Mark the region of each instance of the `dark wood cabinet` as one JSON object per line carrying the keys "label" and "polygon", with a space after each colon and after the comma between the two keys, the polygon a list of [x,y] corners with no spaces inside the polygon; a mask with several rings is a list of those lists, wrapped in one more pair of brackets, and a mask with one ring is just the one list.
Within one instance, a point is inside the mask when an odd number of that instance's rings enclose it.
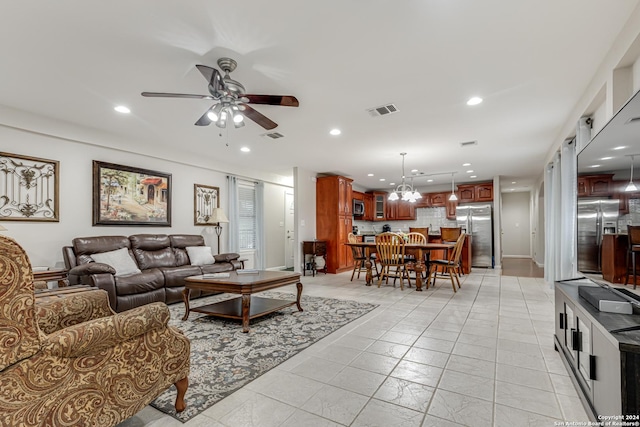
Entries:
{"label": "dark wood cabinet", "polygon": [[457,186],[457,190],[458,202],[461,203],[482,202],[493,201],[493,182],[486,182],[488,183],[470,184],[462,184]]}
{"label": "dark wood cabinet", "polygon": [[350,255],[350,249],[344,244],[347,240],[348,233],[352,231],[352,179],[340,176],[317,177],[316,188],[316,233],[317,239],[326,241],[326,268],[329,273],[336,273],[349,270],[353,267],[353,261]]}
{"label": "dark wood cabinet", "polygon": [[446,192],[443,192],[439,193],[430,193],[428,194],[430,202],[430,206],[433,207],[445,207],[446,203],[447,200],[450,194],[450,193]]}
{"label": "dark wood cabinet", "polygon": [[367,221],[373,221],[374,219],[374,199],[373,195],[368,193],[364,193],[364,200],[365,211],[362,220]]}
{"label": "dark wood cabinet", "polygon": [[383,221],[387,220],[387,204],[388,192],[371,192],[373,203],[373,221]]}
{"label": "dark wood cabinet", "polygon": [[400,200],[394,201],[387,201],[386,208],[386,220],[415,220],[416,216],[415,211],[415,203],[411,203],[406,201]]}
{"label": "dark wood cabinet", "polygon": [[584,175],[578,176],[577,182],[578,190],[578,197],[588,197],[592,196],[599,197],[609,197],[613,192],[613,174],[600,174],[596,175]]}

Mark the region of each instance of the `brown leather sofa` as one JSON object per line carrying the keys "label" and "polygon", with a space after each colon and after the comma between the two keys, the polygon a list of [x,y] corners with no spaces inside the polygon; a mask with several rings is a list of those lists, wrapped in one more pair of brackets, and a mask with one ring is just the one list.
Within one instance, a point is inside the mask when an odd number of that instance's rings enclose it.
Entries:
{"label": "brown leather sofa", "polygon": [[40,304],[34,296],[33,275],[29,260],[23,249],[12,239],[0,235],[0,425],[31,427],[54,426],[114,426],[135,414],[173,384],[177,387],[176,412],[184,410],[190,364],[190,342],[180,331],[168,325],[170,313],[166,305],[159,303],[151,304],[122,313],[114,314],[108,305],[106,292],[99,290],[86,291]]}
{"label": "brown leather sofa", "polygon": [[[129,236],[111,236],[81,237],[73,239],[72,246],[63,246],[63,255],[66,267],[69,271],[69,284],[87,284],[107,291],[110,304],[114,311],[119,312],[154,302],[162,302],[169,304],[182,301],[182,292],[184,288],[184,278],[199,274],[231,271],[240,267],[239,254],[233,253],[214,255],[215,263],[201,266],[191,264],[186,247],[204,246],[204,238],[200,235],[178,234],[174,235],[156,234],[138,234]],[[117,276],[114,268],[106,264],[95,262],[90,255],[114,251],[125,247],[141,272]],[[205,295],[199,291],[191,291],[191,299]]]}

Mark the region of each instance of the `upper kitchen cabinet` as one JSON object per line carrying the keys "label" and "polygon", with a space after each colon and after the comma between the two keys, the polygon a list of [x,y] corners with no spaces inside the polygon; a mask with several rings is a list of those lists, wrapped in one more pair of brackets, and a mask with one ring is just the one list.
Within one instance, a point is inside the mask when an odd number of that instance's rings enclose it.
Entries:
{"label": "upper kitchen cabinet", "polygon": [[326,176],[317,178],[316,189],[316,194],[318,209],[323,209],[334,215],[352,215],[352,180],[341,176]]}
{"label": "upper kitchen cabinet", "polygon": [[581,175],[577,177],[578,193],[578,197],[590,197],[588,196],[606,197],[610,196],[613,191],[613,178],[614,174],[600,174],[596,175]]}
{"label": "upper kitchen cabinet", "polygon": [[473,184],[463,184],[457,186],[458,202],[461,203],[482,202],[493,201],[493,185],[492,181],[487,183]]}
{"label": "upper kitchen cabinet", "polygon": [[394,201],[387,201],[386,220],[416,220],[415,203],[411,203],[406,201],[400,200]]}
{"label": "upper kitchen cabinet", "polygon": [[373,221],[382,221],[386,220],[387,210],[387,202],[388,192],[378,192],[376,191],[371,193],[373,202]]}
{"label": "upper kitchen cabinet", "polygon": [[[450,194],[451,193],[445,192],[442,192],[438,193],[430,193],[428,194],[429,200],[429,206],[432,207],[445,207],[446,203],[447,200]],[[424,199],[425,195],[423,195]]]}
{"label": "upper kitchen cabinet", "polygon": [[362,218],[362,220],[367,221],[373,221],[374,219],[374,197],[373,195],[368,193],[364,193],[364,201],[365,209],[364,214]]}

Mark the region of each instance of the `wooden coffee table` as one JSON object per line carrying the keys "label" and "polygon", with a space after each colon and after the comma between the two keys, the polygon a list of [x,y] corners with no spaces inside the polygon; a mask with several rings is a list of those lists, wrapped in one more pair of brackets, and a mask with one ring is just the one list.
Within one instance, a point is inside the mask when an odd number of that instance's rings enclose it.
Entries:
{"label": "wooden coffee table", "polygon": [[[187,320],[191,311],[218,317],[242,320],[243,333],[249,332],[249,320],[256,318],[296,304],[299,311],[303,311],[300,302],[303,287],[300,281],[300,273],[272,271],[259,271],[253,274],[239,274],[231,270],[228,277],[209,278],[209,275],[192,276],[185,278],[185,288],[183,292],[183,298],[185,305],[185,314],[182,320]],[[240,297],[194,308],[189,307],[190,292],[193,289],[207,291],[240,294]],[[297,291],[297,297],[295,301],[252,296],[255,293],[284,286],[296,283]]]}

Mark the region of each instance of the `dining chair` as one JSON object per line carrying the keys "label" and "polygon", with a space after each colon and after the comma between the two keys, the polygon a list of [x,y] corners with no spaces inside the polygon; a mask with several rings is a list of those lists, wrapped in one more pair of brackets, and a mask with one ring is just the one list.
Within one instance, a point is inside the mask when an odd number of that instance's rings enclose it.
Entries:
{"label": "dining chair", "polygon": [[[405,244],[427,244],[427,239],[423,233],[417,232],[410,232],[406,235]],[[409,271],[415,271],[415,264],[417,261],[417,250],[408,248],[406,248],[406,254],[405,258],[406,268]],[[425,270],[425,275],[428,270],[427,267]],[[424,255],[423,258],[427,258]],[[426,259],[425,264],[426,266]],[[410,288],[410,282],[409,285]]]}
{"label": "dining chair", "polygon": [[461,233],[461,227],[440,227],[440,231],[441,237],[443,243],[453,243],[457,241]]}
{"label": "dining chair", "polygon": [[429,227],[409,227],[409,231],[410,233],[414,233],[414,232],[422,234],[425,238],[428,243]]}
{"label": "dining chair", "polygon": [[427,290],[433,276],[433,283],[435,287],[436,274],[438,266],[443,268],[443,274],[449,275],[454,292],[457,292],[456,287],[456,282],[459,289],[461,287],[459,278],[460,274],[460,260],[462,252],[462,248],[466,235],[465,233],[461,233],[452,251],[450,251],[448,259],[439,259],[431,260],[431,263],[429,271],[429,276],[427,280]]}
{"label": "dining chair", "polygon": [[393,278],[395,288],[395,279],[400,279],[400,289],[404,290],[404,279],[406,278],[410,286],[410,281],[405,262],[405,242],[402,236],[398,234],[389,232],[385,232],[376,236],[376,248],[378,260],[381,264],[381,271],[378,280],[378,287],[380,287],[383,279],[386,279],[386,284],[388,284],[389,278]]}
{"label": "dining chair", "polygon": [[[367,259],[364,248],[361,247],[351,246],[352,254],[354,261],[354,267],[352,272],[351,281],[353,281],[354,276],[357,270],[358,274],[357,278],[359,279],[361,273],[363,270],[366,274],[366,268],[365,263]],[[348,233],[348,243],[357,243],[357,237],[352,233]]]}
{"label": "dining chair", "polygon": [[627,273],[625,279],[624,285],[626,286],[628,282],[630,274],[629,265],[631,260],[631,265],[633,276],[633,288],[636,289],[636,254],[640,253],[640,226],[627,225],[628,236],[627,257]]}

